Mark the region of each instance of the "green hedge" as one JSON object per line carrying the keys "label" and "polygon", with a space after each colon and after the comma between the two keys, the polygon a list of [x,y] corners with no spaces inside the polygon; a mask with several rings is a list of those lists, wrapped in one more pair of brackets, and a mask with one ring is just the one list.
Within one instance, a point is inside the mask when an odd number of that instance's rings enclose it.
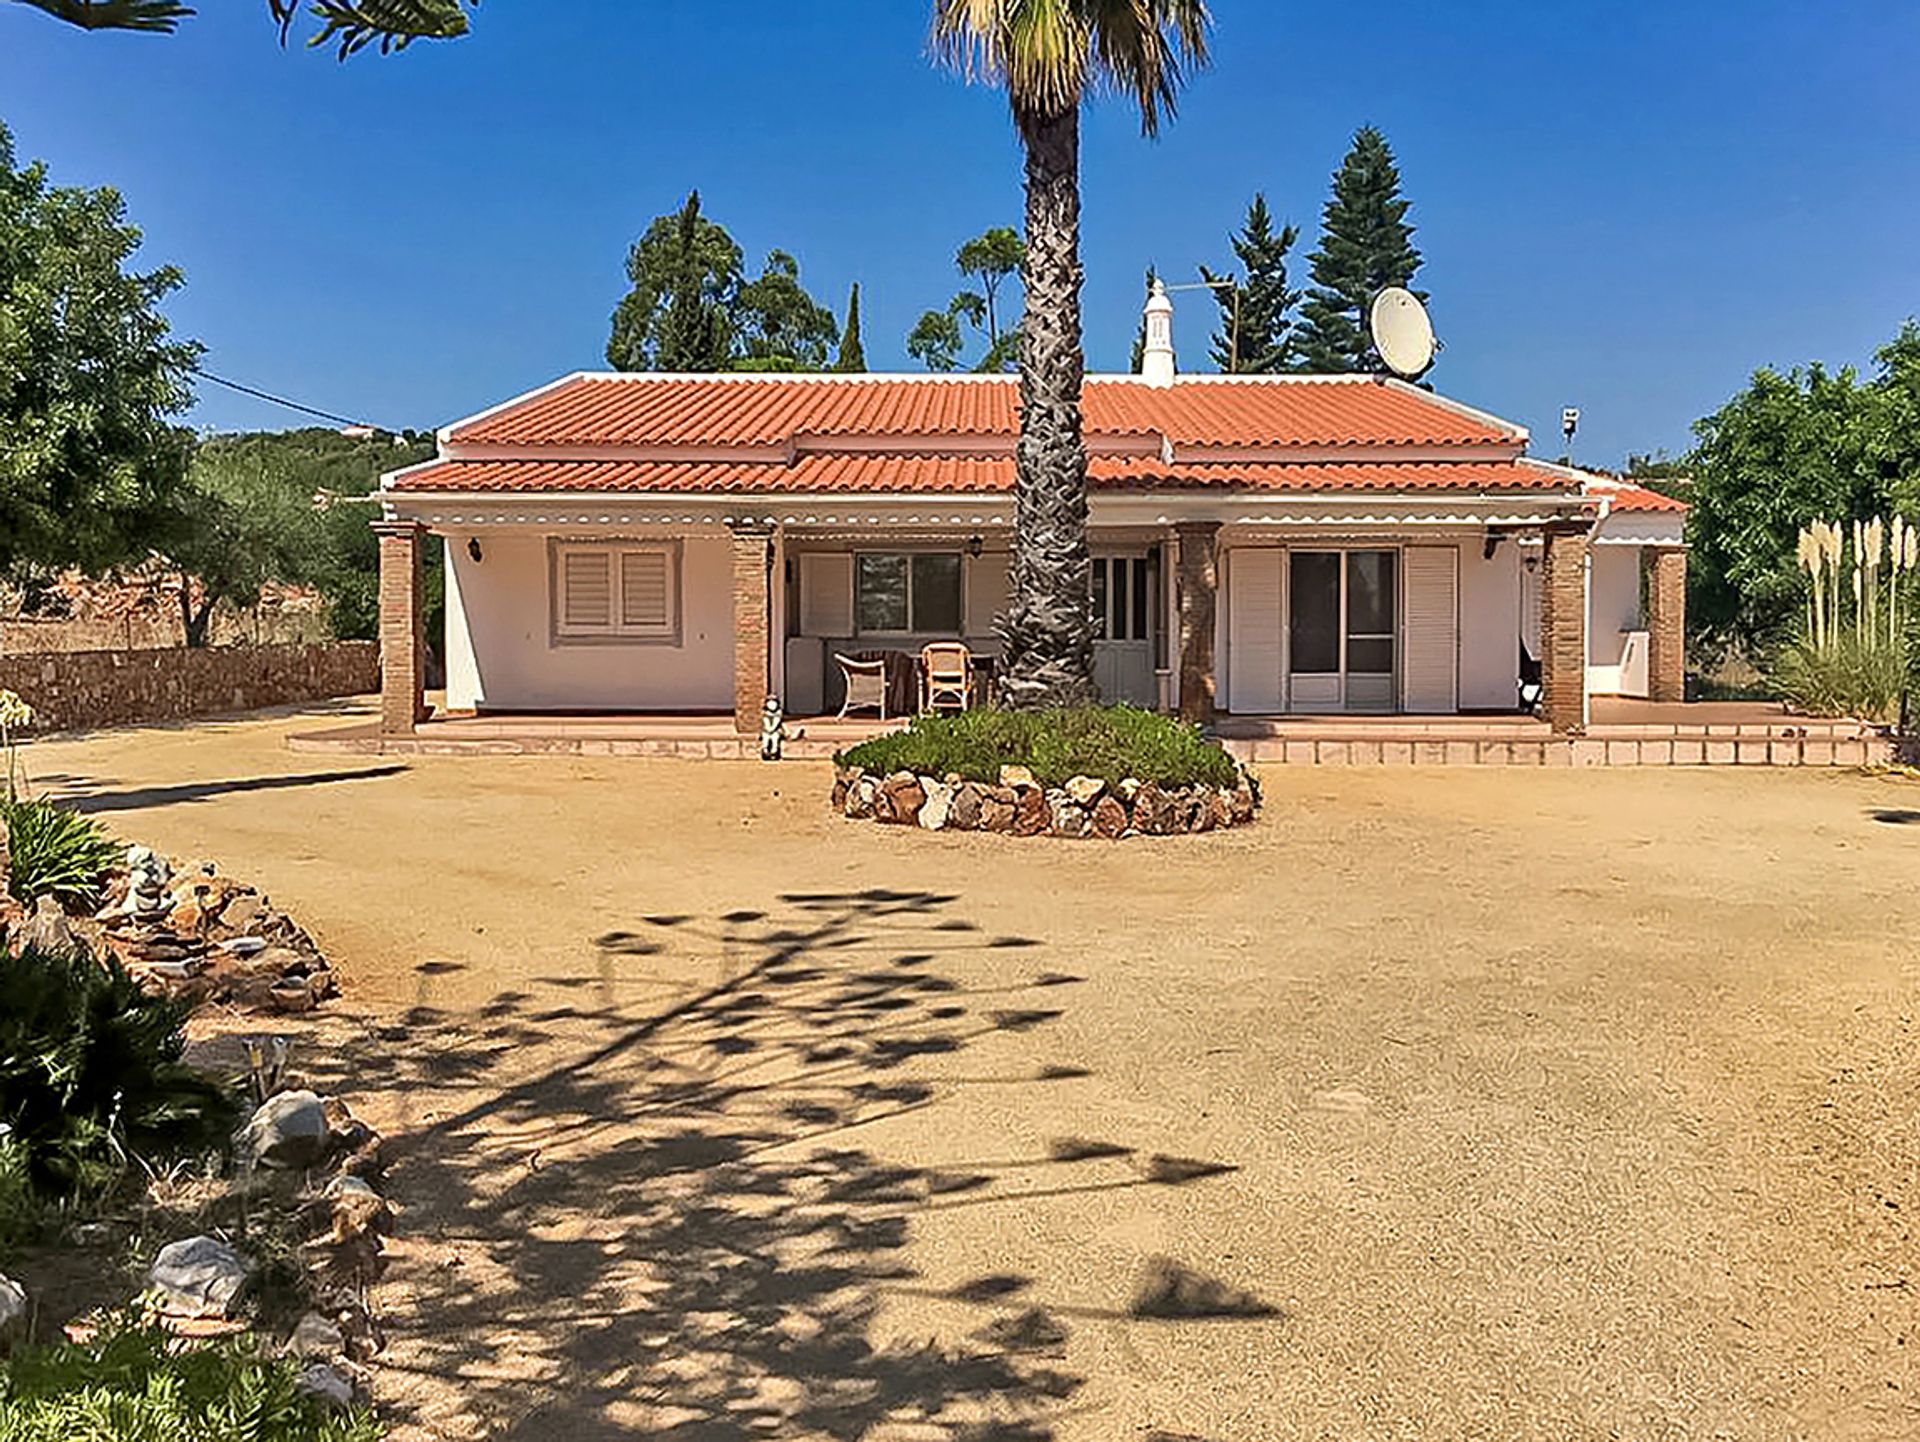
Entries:
{"label": "green hedge", "polygon": [[1128,706],[1027,712],[984,710],[916,717],[905,731],[877,737],[840,752],[836,762],[877,774],[905,771],[941,777],[956,773],[970,781],[997,782],[1002,765],[1027,766],[1044,786],[1058,786],[1075,776],[1088,776],[1113,784],[1129,778],[1169,787],[1202,783],[1230,788],[1239,778],[1237,763],[1191,725]]}

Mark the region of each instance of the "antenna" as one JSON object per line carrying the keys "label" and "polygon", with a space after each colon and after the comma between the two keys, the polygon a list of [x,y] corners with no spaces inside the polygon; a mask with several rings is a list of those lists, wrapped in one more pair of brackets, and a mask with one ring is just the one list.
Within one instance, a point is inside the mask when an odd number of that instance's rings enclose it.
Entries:
{"label": "antenna", "polygon": [[1437,348],[1430,319],[1423,304],[1409,291],[1400,287],[1387,287],[1376,294],[1369,311],[1369,329],[1374,349],[1387,369],[1404,379],[1415,380],[1431,366]]}
{"label": "antenna", "polygon": [[1570,465],[1572,460],[1572,444],[1582,415],[1578,407],[1565,407],[1561,415],[1561,424],[1568,462]]}

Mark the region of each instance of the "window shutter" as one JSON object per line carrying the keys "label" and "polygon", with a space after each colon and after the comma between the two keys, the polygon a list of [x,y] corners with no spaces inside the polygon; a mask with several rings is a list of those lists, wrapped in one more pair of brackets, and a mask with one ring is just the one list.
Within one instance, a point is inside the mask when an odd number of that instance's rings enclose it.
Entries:
{"label": "window shutter", "polygon": [[672,629],[672,581],[669,555],[663,550],[624,551],[621,556],[621,628],[626,631],[647,634],[664,634]]}
{"label": "window shutter", "polygon": [[1403,553],[1404,606],[1402,656],[1403,711],[1414,713],[1452,713],[1458,710],[1458,549],[1453,547],[1408,547]]}
{"label": "window shutter", "polygon": [[612,598],[612,552],[585,548],[563,551],[560,558],[562,589],[561,624],[566,631],[609,631],[613,625]]}
{"label": "window shutter", "polygon": [[852,636],[854,630],[853,555],[845,552],[804,552],[799,557],[800,613],[800,633],[807,636],[843,638]]}
{"label": "window shutter", "polygon": [[1282,710],[1283,551],[1273,548],[1238,548],[1228,557],[1229,624],[1228,647],[1229,679],[1227,706],[1231,711],[1246,714],[1274,713]]}
{"label": "window shutter", "polygon": [[965,633],[970,638],[990,638],[994,636],[995,621],[1008,607],[1010,581],[1010,557],[1004,554],[984,554],[968,562]]}

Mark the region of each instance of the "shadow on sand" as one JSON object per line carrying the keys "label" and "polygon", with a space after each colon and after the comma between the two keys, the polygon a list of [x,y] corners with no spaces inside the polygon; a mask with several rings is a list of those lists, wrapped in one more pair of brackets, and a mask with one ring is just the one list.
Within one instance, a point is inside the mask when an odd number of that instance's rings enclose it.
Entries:
{"label": "shadow on sand", "polygon": [[[432,979],[457,963],[427,962],[409,1022],[302,1063],[340,1095],[388,1093],[410,1110],[388,1188],[404,1210],[391,1272],[377,1294],[391,1341],[378,1366],[384,1411],[429,1435],[559,1439],[953,1438],[960,1442],[1043,1442],[1083,1385],[1065,1363],[1072,1325],[1277,1317],[1268,1304],[1165,1257],[1144,1259],[1138,1275],[1112,1279],[1110,1309],[1050,1303],[1039,1280],[1011,1271],[934,1287],[907,1258],[915,1221],[955,1208],[1004,1208],[1010,1225],[1024,1202],[1078,1193],[1204,1185],[1229,1164],[1139,1152],[1121,1140],[1063,1135],[1039,1150],[929,1167],[883,1156],[884,1122],[1010,1087],[1050,1087],[1091,1073],[1035,1054],[1080,979],[1047,971],[1028,939],[993,936],[955,914],[953,895],[878,891],[783,896],[776,914],[654,915],[597,939],[586,974],[542,977],[459,1018],[427,1006]],[[903,1342],[881,1316],[890,1305],[913,1306],[917,1340]],[[1019,981],[988,951],[1033,960]]]}

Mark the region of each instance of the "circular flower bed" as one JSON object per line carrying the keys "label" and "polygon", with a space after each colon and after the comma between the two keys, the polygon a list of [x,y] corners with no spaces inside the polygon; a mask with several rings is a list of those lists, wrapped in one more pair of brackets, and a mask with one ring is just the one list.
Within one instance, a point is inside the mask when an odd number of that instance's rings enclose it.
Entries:
{"label": "circular flower bed", "polygon": [[1245,824],[1253,819],[1261,800],[1255,779],[1193,726],[1128,706],[1037,713],[977,712],[917,718],[906,730],[877,737],[836,756],[832,805],[848,818],[942,830],[974,830],[1023,836],[1104,837],[1186,834]]}

